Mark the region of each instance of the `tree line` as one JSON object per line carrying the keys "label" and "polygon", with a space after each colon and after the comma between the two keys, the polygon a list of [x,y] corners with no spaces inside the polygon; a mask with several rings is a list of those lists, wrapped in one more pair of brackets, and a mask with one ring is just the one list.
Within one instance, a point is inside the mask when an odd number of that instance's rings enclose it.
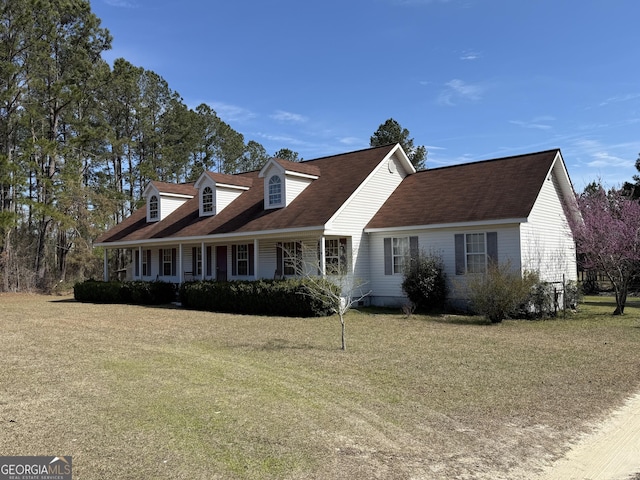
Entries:
{"label": "tree line", "polygon": [[[112,38],[94,14],[87,0],[2,0],[0,6],[0,290],[48,289],[69,277],[93,276],[97,264],[91,251],[91,243],[98,233],[119,222],[139,206],[142,192],[150,180],[173,182],[194,181],[204,169],[226,173],[233,173],[260,168],[269,157],[263,146],[254,140],[248,141],[226,123],[205,103],[191,110],[161,76],[120,58],[111,66],[102,59],[102,53],[110,49]],[[299,161],[296,152],[284,149],[275,153]]]}

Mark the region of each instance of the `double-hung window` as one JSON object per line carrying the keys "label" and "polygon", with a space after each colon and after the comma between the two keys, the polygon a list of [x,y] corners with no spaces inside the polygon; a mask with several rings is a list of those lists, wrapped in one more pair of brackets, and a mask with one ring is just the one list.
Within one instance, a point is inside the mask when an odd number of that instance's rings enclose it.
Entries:
{"label": "double-hung window", "polygon": [[412,236],[410,237],[394,237],[384,238],[384,269],[385,275],[400,275],[404,273],[412,258],[417,258],[418,254],[418,236]]}
{"label": "double-hung window", "polygon": [[455,234],[455,259],[456,275],[473,274],[483,274],[487,272],[488,265],[492,262],[497,262],[498,258],[497,232],[484,232],[480,233]]}
{"label": "double-hung window", "polygon": [[151,274],[150,270],[151,266],[150,261],[151,263],[151,250],[143,250],[142,253],[143,253],[142,258],[142,276],[150,276]]}
{"label": "double-hung window", "polygon": [[173,264],[172,255],[172,249],[163,249],[162,266],[162,271],[164,276],[168,276],[172,275]]}
{"label": "double-hung window", "polygon": [[239,276],[245,276],[249,274],[249,250],[247,244],[241,244],[236,246],[236,259],[235,257],[236,265],[236,274]]}
{"label": "double-hung window", "polygon": [[347,270],[347,239],[345,238],[334,239],[325,239],[325,261],[326,273],[329,275],[345,274]]}
{"label": "double-hung window", "polygon": [[409,254],[409,237],[393,237],[392,240],[392,252],[393,274],[402,274],[405,268],[405,264],[408,262]]}
{"label": "double-hung window", "polygon": [[302,260],[301,246],[300,242],[285,242],[282,244],[283,266],[283,271],[284,275],[295,275],[301,272]]}

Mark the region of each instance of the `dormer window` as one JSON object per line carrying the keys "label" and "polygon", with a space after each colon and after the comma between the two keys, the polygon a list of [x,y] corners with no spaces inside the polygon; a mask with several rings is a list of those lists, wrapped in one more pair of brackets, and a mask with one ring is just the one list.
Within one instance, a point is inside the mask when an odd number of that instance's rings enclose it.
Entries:
{"label": "dormer window", "polygon": [[152,195],[149,201],[149,218],[152,220],[158,220],[159,218],[158,202],[158,198],[156,195]]}
{"label": "dormer window", "polygon": [[202,196],[202,211],[204,214],[213,213],[214,209],[213,191],[211,187],[207,186],[203,189]]}
{"label": "dormer window", "polygon": [[281,178],[277,175],[273,175],[269,180],[269,205],[272,206],[280,205],[282,202],[282,183]]}

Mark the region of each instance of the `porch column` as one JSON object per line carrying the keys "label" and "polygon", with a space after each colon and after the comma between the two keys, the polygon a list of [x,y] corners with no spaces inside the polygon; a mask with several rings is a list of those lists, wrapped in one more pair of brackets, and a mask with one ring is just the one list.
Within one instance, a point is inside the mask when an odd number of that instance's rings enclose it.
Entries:
{"label": "porch column", "polygon": [[205,243],[203,240],[201,243],[201,280],[205,279],[206,268],[207,262],[206,254]]}
{"label": "porch column", "polygon": [[181,284],[183,283],[183,244],[181,243],[179,244],[178,255],[178,283]]}
{"label": "porch column", "polygon": [[321,276],[325,277],[326,275],[326,256],[325,241],[325,237],[321,236],[319,241],[320,243],[320,247],[319,251],[320,257],[319,262],[320,268],[320,272]]}
{"label": "porch column", "polygon": [[108,283],[109,278],[108,257],[108,250],[105,246],[104,250],[103,259],[103,280]]}
{"label": "porch column", "polygon": [[143,265],[142,267],[143,261],[143,257],[142,246],[138,246],[138,254],[139,252],[138,259],[138,265],[139,279],[142,279],[143,275]]}
{"label": "porch column", "polygon": [[258,239],[254,239],[254,260],[253,258],[254,264],[254,280],[257,280],[259,277],[259,243]]}

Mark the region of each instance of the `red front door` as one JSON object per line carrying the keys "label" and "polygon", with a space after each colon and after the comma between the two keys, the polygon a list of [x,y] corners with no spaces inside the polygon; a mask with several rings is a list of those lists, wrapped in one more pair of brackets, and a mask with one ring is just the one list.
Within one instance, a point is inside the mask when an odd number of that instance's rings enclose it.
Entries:
{"label": "red front door", "polygon": [[216,246],[216,281],[227,281],[227,246]]}

